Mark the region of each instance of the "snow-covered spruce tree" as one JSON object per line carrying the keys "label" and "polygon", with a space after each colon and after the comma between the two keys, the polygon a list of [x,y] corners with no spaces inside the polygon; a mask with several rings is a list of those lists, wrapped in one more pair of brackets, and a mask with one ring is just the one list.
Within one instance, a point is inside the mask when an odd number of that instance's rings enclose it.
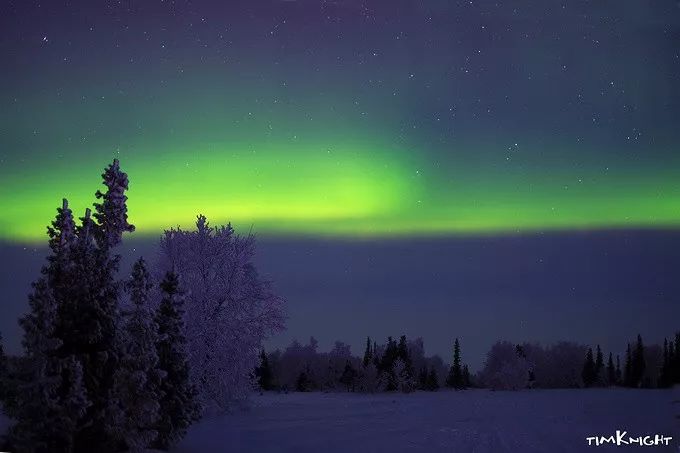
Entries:
{"label": "snow-covered spruce tree", "polygon": [[121,171],[118,159],[114,159],[112,164],[107,167],[102,175],[103,183],[107,188],[106,192],[97,191],[95,195],[97,199],[101,199],[102,203],[96,203],[94,217],[100,227],[98,231],[97,238],[100,246],[108,248],[118,245],[121,241],[123,232],[133,232],[135,229],[134,225],[128,224],[126,198],[125,191],[128,190],[128,179],[127,174]]}
{"label": "snow-covered spruce tree", "polygon": [[407,393],[412,392],[416,386],[411,372],[410,372],[408,364],[401,358],[397,358],[393,364],[393,377],[395,390]]}
{"label": "snow-covered spruce tree", "polygon": [[161,283],[162,298],[156,314],[155,321],[158,328],[157,352],[158,358],[158,368],[162,373],[159,387],[160,395],[158,414],[156,425],[157,436],[152,445],[156,448],[167,450],[184,436],[188,427],[197,419],[200,411],[196,399],[196,392],[190,381],[186,350],[186,340],[184,334],[184,296],[179,285],[179,279],[176,273],[168,271]]}
{"label": "snow-covered spruce tree", "polygon": [[204,216],[198,215],[196,232],[173,229],[166,231],[161,241],[161,253],[160,268],[164,271],[174,269],[179,273],[188,292],[186,325],[192,379],[200,393],[200,401],[205,409],[222,410],[233,400],[245,398],[250,390],[250,374],[257,364],[258,354],[262,347],[262,342],[271,334],[282,329],[284,320],[281,298],[275,295],[269,283],[261,279],[252,261],[255,249],[255,241],[252,235],[245,236],[236,235],[231,226],[211,227]]}
{"label": "snow-covered spruce tree", "polygon": [[589,347],[586,356],[583,367],[582,374],[582,380],[584,387],[591,387],[596,382],[597,376],[596,365],[593,357],[593,353],[592,348]]}
{"label": "snow-covered spruce tree", "polygon": [[352,365],[349,360],[347,360],[342,374],[339,380],[339,382],[345,386],[348,392],[355,390],[358,374]]}
{"label": "snow-covered spruce tree", "polygon": [[268,356],[263,348],[260,354],[260,365],[256,369],[256,374],[258,385],[261,390],[272,390],[274,386],[273,381],[274,377],[272,368],[269,362]]}
{"label": "snow-covered spruce tree", "polygon": [[59,306],[65,290],[72,282],[70,259],[75,240],[75,227],[68,203],[64,200],[56,218],[48,229],[51,253],[41,271],[42,275],[33,285],[33,290],[29,297],[29,313],[19,320],[24,332],[22,343],[25,355],[21,361],[21,369],[16,372],[12,402],[8,410],[9,414],[16,422],[7,435],[8,449],[27,452],[48,451],[74,451],[75,437],[83,416],[90,405],[83,382],[82,366],[73,355],[63,350],[63,343],[56,331]]}
{"label": "snow-covered spruce tree", "polygon": [[458,338],[456,338],[454,344],[454,349],[453,362],[450,369],[446,382],[447,386],[459,390],[464,388],[462,365],[461,364],[461,357],[460,344]]}
{"label": "snow-covered spruce tree", "polygon": [[158,339],[157,326],[150,307],[150,294],[153,285],[144,260],[141,258],[134,264],[130,280],[126,284],[126,288],[130,295],[131,309],[123,313],[118,339],[120,356],[117,369],[114,376],[114,398],[119,405],[119,419],[114,422],[116,437],[122,440],[125,447],[132,451],[138,451],[150,445],[156,436],[155,425],[158,418],[159,404],[161,393],[159,387],[163,374],[158,368],[158,358],[156,347]]}
{"label": "snow-covered spruce tree", "polygon": [[366,346],[362,362],[364,367],[368,366],[369,362],[370,364],[372,360],[372,353],[370,336],[367,336]]}
{"label": "snow-covered spruce tree", "polygon": [[519,355],[515,344],[505,341],[498,341],[492,347],[488,353],[484,368],[481,373],[482,384],[494,390],[517,390],[526,388],[528,383],[529,365],[526,358]]}

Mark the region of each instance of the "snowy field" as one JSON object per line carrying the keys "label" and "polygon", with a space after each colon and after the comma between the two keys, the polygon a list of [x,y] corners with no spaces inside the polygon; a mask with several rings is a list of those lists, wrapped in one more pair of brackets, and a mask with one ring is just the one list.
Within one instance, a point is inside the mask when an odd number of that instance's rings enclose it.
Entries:
{"label": "snowy field", "polygon": [[[173,453],[202,452],[351,452],[540,452],[621,451],[680,451],[678,440],[680,404],[673,404],[678,392],[666,390],[590,389],[586,390],[537,390],[518,392],[493,392],[485,390],[471,390],[462,392],[442,391],[435,393],[361,395],[347,394],[301,393],[254,395],[251,409],[216,418],[205,419],[191,429],[188,435]],[[614,434],[617,429],[627,431],[630,435],[661,434],[674,436],[671,447],[611,446],[589,447],[585,439],[589,436]]]}

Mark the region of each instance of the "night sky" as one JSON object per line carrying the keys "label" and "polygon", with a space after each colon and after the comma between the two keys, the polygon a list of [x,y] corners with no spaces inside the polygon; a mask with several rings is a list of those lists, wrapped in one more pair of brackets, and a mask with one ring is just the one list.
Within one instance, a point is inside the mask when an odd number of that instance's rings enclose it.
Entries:
{"label": "night sky", "polygon": [[[3,290],[19,298],[40,262],[32,251],[45,241],[45,227],[65,195],[78,213],[91,203],[103,167],[116,156],[131,179],[129,209],[137,241],[151,244],[163,228],[179,224],[188,228],[199,211],[216,223],[231,221],[242,231],[251,227],[261,236],[261,264],[289,300],[289,332],[281,338],[318,336],[324,347],[341,334],[326,317],[334,313],[348,322],[351,335],[368,335],[370,319],[378,323],[376,335],[399,329],[434,338],[434,352],[448,352],[449,334],[436,322],[455,315],[460,329],[482,322],[477,313],[491,314],[491,332],[471,341],[480,353],[496,336],[538,340],[558,337],[615,344],[641,330],[661,338],[679,317],[675,280],[680,260],[680,6],[677,1],[496,1],[403,0],[171,1],[4,1],[0,5],[0,232],[4,254],[28,265],[24,274],[3,263]],[[594,311],[600,316],[618,309],[630,322],[579,323],[577,317]],[[367,313],[367,324],[351,327],[357,310]],[[378,313],[390,303],[396,314],[386,322]],[[15,332],[14,315],[0,329]],[[361,340],[345,334],[343,339],[359,346]],[[516,306],[516,319],[502,314]]]}

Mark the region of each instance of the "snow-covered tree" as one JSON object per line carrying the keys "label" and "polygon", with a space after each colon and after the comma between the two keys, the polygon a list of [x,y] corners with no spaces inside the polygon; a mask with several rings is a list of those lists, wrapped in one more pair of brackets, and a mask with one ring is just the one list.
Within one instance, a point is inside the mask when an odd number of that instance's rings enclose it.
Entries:
{"label": "snow-covered tree", "polygon": [[597,376],[597,371],[595,362],[593,358],[593,352],[592,348],[588,348],[582,372],[582,380],[585,387],[590,387],[596,382]]}
{"label": "snow-covered tree", "polygon": [[268,356],[263,348],[260,354],[260,365],[256,369],[255,375],[256,375],[258,385],[261,390],[272,390],[274,387],[274,377],[272,367],[269,360]]}
{"label": "snow-covered tree", "polygon": [[359,374],[357,380],[357,387],[360,392],[369,393],[373,393],[379,390],[378,385],[378,372],[377,368],[374,363],[370,363],[366,366],[359,370]]}
{"label": "snow-covered tree", "polygon": [[115,246],[121,242],[123,232],[134,232],[135,226],[128,223],[127,210],[127,197],[124,192],[128,189],[128,178],[126,173],[121,171],[118,159],[114,159],[112,164],[107,167],[102,175],[104,185],[107,187],[106,192],[97,191],[95,195],[97,199],[102,199],[101,203],[96,203],[94,216],[99,226],[97,238],[100,245],[107,248]]}
{"label": "snow-covered tree", "polygon": [[436,391],[439,387],[439,383],[437,373],[434,367],[435,366],[431,367],[429,372],[427,375],[425,389],[429,391]]}
{"label": "snow-covered tree", "polygon": [[130,451],[138,451],[150,445],[156,436],[155,424],[158,418],[159,402],[161,395],[159,387],[163,375],[158,369],[158,357],[156,349],[158,338],[157,328],[150,305],[150,294],[153,285],[144,260],[140,258],[133,266],[131,278],[126,287],[130,295],[131,309],[123,314],[121,333],[118,338],[120,355],[119,364],[114,376],[114,396],[120,407],[120,418],[115,424],[116,434]]}
{"label": "snow-covered tree", "polygon": [[[19,320],[24,332],[23,344],[25,355],[19,375],[14,403],[9,415],[18,422],[11,428],[8,438],[9,449],[28,452],[49,451],[74,451],[76,431],[89,405],[82,378],[82,369],[79,362],[71,355],[60,357],[59,352],[62,343],[55,335],[55,322],[57,310],[57,304],[46,277],[42,277],[33,284],[33,291],[29,298],[30,312]],[[50,269],[48,265],[43,271],[48,272]]]}
{"label": "snow-covered tree", "polygon": [[491,349],[488,353],[484,368],[481,373],[483,384],[495,390],[516,390],[526,388],[528,383],[529,369],[529,364],[526,358],[520,356],[515,345],[506,341],[499,341],[493,345]]}
{"label": "snow-covered tree", "polygon": [[448,387],[451,387],[457,390],[465,388],[463,376],[463,372],[461,360],[461,355],[460,344],[458,338],[456,338],[454,344],[454,349],[453,360],[446,383]]}
{"label": "snow-covered tree", "polygon": [[355,368],[351,364],[350,360],[347,360],[342,374],[340,377],[339,382],[345,386],[348,392],[350,391],[354,391],[358,374]]}
{"label": "snow-covered tree", "polygon": [[368,364],[372,362],[372,347],[370,337],[371,336],[367,337],[366,346],[362,362],[364,367],[368,366]]}
{"label": "snow-covered tree", "polygon": [[156,314],[155,321],[158,328],[157,352],[158,356],[158,368],[162,373],[159,388],[161,397],[159,401],[160,405],[158,409],[159,418],[156,423],[157,436],[154,442],[154,447],[166,450],[179,441],[185,434],[188,427],[199,417],[199,406],[196,400],[196,392],[190,381],[186,349],[186,340],[184,336],[184,297],[179,285],[178,275],[169,271],[161,282],[162,298]]}
{"label": "snow-covered tree", "polygon": [[16,374],[12,401],[9,408],[10,416],[18,422],[10,431],[9,442],[13,449],[21,451],[38,451],[51,448],[57,451],[68,451],[74,448],[78,427],[85,412],[90,406],[84,386],[82,367],[71,351],[64,349],[64,336],[58,331],[61,307],[70,295],[69,291],[74,281],[74,269],[72,258],[76,240],[74,220],[67,200],[63,200],[62,207],[57,209],[57,217],[48,228],[49,244],[51,252],[41,271],[41,276],[33,285],[33,290],[29,297],[29,312],[19,320],[24,333],[22,342],[25,354],[21,361],[21,368]]}
{"label": "snow-covered tree", "polygon": [[218,227],[211,227],[204,216],[200,215],[196,221],[197,231],[185,231],[178,228],[166,231],[161,241],[162,252],[160,266],[162,270],[175,270],[180,273],[188,293],[186,325],[189,345],[192,378],[200,392],[200,399],[205,407],[214,406],[222,410],[232,400],[246,397],[250,389],[250,376],[257,363],[258,354],[262,347],[263,340],[273,333],[282,329],[284,318],[281,298],[274,293],[270,284],[260,277],[253,263],[255,247],[254,237],[250,235],[244,237],[236,234],[230,225]]}
{"label": "snow-covered tree", "polygon": [[416,384],[408,365],[403,359],[397,358],[393,364],[393,371],[392,375],[394,380],[394,386],[396,390],[406,393],[411,392],[415,390]]}

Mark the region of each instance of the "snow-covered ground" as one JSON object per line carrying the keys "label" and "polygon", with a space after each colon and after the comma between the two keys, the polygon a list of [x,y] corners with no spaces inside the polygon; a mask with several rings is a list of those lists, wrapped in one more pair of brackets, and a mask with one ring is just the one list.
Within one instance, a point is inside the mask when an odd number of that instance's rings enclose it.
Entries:
{"label": "snow-covered ground", "polygon": [[[590,389],[586,390],[538,390],[515,392],[493,392],[485,390],[443,391],[432,393],[366,395],[309,393],[253,395],[251,408],[228,415],[204,420],[193,427],[174,452],[319,452],[323,453],[398,452],[558,452],[647,450],[652,451],[679,451],[680,405],[671,403],[678,395],[669,390]],[[586,436],[611,436],[617,429],[627,431],[630,436],[661,434],[673,436],[672,447],[606,446],[587,446]]]}

